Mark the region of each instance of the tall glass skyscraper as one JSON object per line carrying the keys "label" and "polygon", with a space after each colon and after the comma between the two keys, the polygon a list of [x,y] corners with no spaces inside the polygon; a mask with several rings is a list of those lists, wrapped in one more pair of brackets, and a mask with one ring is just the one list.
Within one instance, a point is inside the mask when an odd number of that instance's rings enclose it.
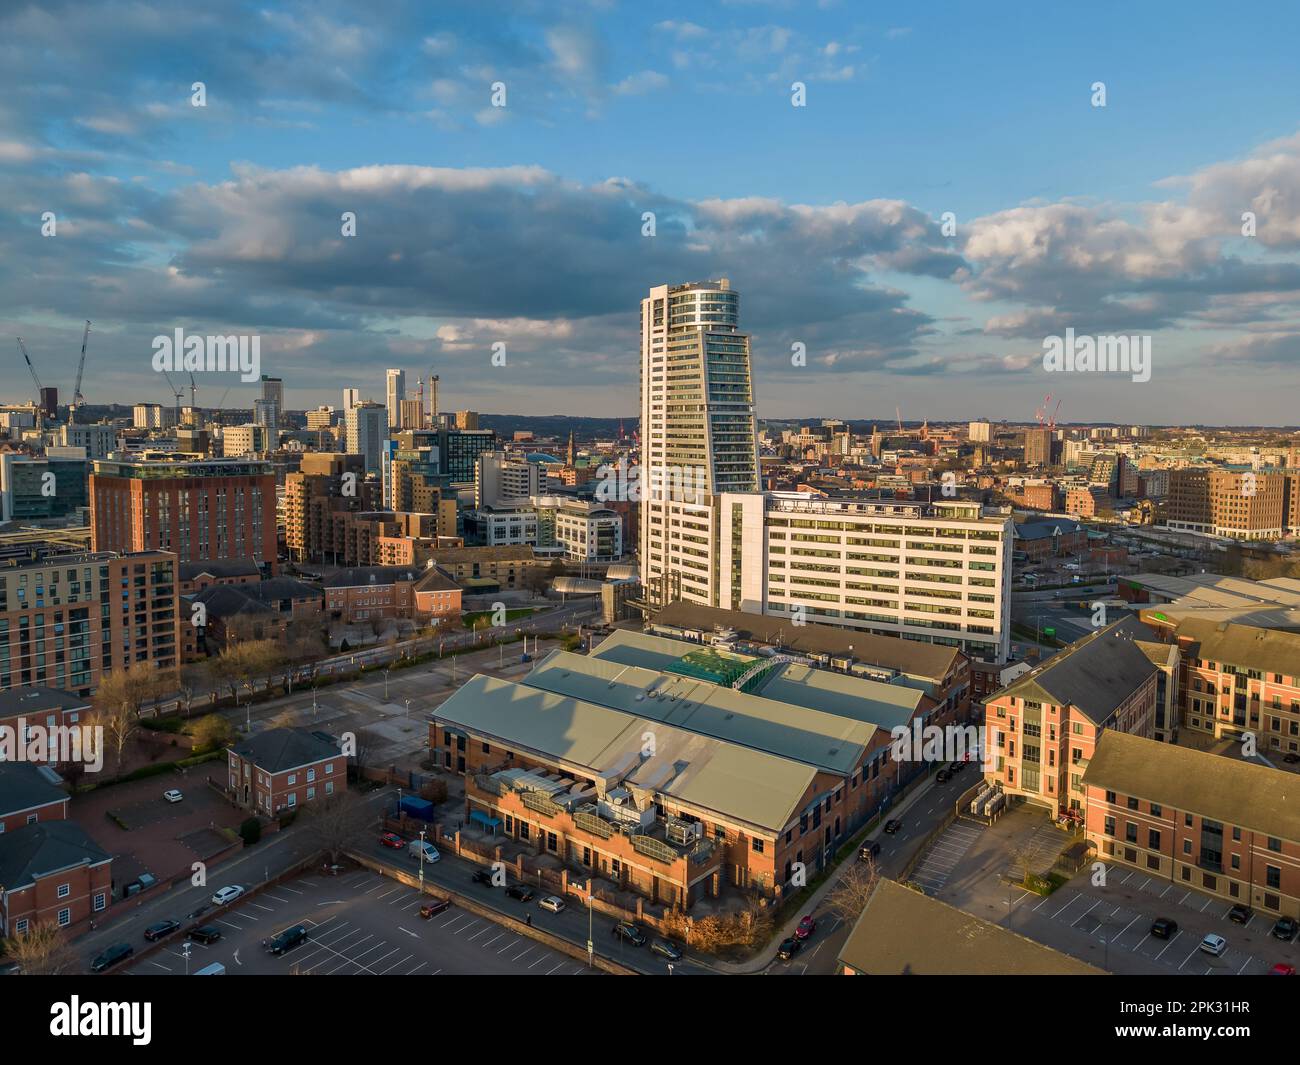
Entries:
{"label": "tall glass skyscraper", "polygon": [[713,559],[716,539],[710,499],[723,492],[757,492],[760,486],[749,336],[739,330],[739,296],[725,279],[652,288],[641,306],[641,466],[640,547],[643,593],[653,605],[680,597],[717,605]]}

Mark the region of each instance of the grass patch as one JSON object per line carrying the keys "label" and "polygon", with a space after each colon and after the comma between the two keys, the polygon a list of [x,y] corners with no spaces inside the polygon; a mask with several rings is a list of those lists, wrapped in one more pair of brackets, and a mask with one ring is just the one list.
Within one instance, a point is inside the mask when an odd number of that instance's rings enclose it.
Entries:
{"label": "grass patch", "polygon": [[[466,629],[473,629],[475,622],[482,618],[491,619],[495,611],[485,610],[467,613],[462,616],[462,623]],[[506,622],[517,620],[529,617],[536,612],[536,608],[517,608],[506,610]]]}

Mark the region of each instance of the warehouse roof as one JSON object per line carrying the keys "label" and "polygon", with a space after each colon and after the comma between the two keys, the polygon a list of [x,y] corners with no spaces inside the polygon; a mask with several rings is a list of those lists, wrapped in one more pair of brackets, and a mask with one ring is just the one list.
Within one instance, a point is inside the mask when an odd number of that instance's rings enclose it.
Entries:
{"label": "warehouse roof", "polygon": [[[525,750],[594,776],[652,790],[671,800],[733,818],[773,832],[783,830],[801,806],[817,770],[806,764],[691,732],[645,717],[640,717],[536,687],[478,674],[432,712],[433,718],[497,740],[510,750]],[[648,756],[646,734],[653,737]]]}
{"label": "warehouse roof", "polygon": [[1101,970],[995,924],[972,915],[890,879],[880,879],[840,953],[839,962],[856,973],[870,975],[1104,975]]}

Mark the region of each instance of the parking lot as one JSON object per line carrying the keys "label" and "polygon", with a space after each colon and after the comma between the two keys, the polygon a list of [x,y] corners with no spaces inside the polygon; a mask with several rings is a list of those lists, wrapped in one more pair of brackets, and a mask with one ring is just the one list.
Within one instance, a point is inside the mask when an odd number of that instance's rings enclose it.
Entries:
{"label": "parking lot", "polygon": [[958,820],[948,827],[927,849],[923,857],[911,874],[910,880],[928,895],[935,895],[940,892],[969,850],[979,838],[983,830],[981,826],[967,821]]}
{"label": "parking lot", "polygon": [[[1262,975],[1279,962],[1300,966],[1300,943],[1284,943],[1270,936],[1274,918],[1256,912],[1244,926],[1228,920],[1230,904],[1137,871],[1111,865],[1106,888],[1092,887],[1087,871],[1045,899],[1024,891],[1012,901],[1011,928],[1117,973],[1208,975]],[[1216,933],[1226,940],[1229,948],[1218,958],[1200,951],[1199,943],[1206,933]],[[1176,920],[1179,930],[1167,940],[1150,935],[1150,926],[1157,916]]]}
{"label": "parking lot", "polygon": [[[185,974],[219,961],[229,975],[256,974],[346,975],[447,975],[470,974],[566,975],[590,974],[585,964],[496,923],[454,906],[427,921],[417,911],[431,896],[365,869],[334,878],[309,874],[271,888],[203,917],[222,931],[222,939],[210,945],[193,943],[188,964],[179,939],[122,971],[146,975]],[[261,942],[297,924],[308,928],[308,940],[278,957],[266,953]],[[545,927],[545,915],[540,910],[533,923]]]}

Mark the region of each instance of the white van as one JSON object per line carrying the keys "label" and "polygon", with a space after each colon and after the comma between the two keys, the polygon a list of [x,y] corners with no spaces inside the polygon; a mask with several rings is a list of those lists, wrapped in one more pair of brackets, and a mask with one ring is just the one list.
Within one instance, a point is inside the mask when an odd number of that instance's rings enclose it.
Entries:
{"label": "white van", "polygon": [[193,975],[226,975],[226,970],[223,964],[218,962],[214,962],[196,971]]}
{"label": "white van", "polygon": [[427,863],[437,862],[440,858],[440,853],[432,844],[426,841],[414,840],[408,844],[408,855],[418,861],[423,853],[423,861]]}

